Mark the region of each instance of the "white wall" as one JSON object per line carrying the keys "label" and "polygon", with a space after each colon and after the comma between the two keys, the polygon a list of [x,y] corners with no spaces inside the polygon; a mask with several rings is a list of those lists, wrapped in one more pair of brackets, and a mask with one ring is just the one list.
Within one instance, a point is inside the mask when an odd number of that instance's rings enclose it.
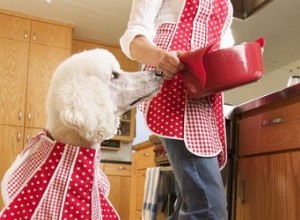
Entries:
{"label": "white wall", "polygon": [[299,75],[300,77],[299,61],[295,62],[285,66],[281,67],[274,71],[266,74],[264,74],[263,78],[258,81],[254,83],[243,86],[224,92],[224,98],[226,103],[230,103],[236,105],[252,100],[265,95],[282,89],[286,87],[290,76],[293,75]]}
{"label": "white wall", "polygon": [[131,161],[132,146],[140,143],[146,141],[151,134],[150,130],[148,128],[145,124],[144,120],[143,115],[141,111],[137,110],[136,117],[136,136],[133,142],[123,142],[123,143],[120,150],[113,150],[115,151],[107,150],[103,150],[102,153],[102,160],[106,159],[109,160],[127,161]]}

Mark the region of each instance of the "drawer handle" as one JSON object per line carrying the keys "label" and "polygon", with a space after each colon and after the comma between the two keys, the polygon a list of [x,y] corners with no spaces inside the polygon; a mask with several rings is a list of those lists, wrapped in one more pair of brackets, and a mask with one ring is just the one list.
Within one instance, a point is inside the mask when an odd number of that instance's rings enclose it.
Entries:
{"label": "drawer handle", "polygon": [[30,134],[27,134],[26,137],[26,143],[28,143],[30,139]]}
{"label": "drawer handle", "polygon": [[26,31],[24,31],[24,39],[27,39],[28,37],[28,32]]}
{"label": "drawer handle", "polygon": [[148,157],[146,156],[150,156],[150,155],[147,151],[147,153],[144,153],[143,156]]}
{"label": "drawer handle", "polygon": [[282,117],[275,117],[277,118],[267,119],[263,120],[262,122],[262,126],[264,127],[272,125],[280,124],[284,122],[284,118]]}
{"label": "drawer handle", "polygon": [[20,121],[22,118],[22,111],[19,111],[18,118]]}
{"label": "drawer handle", "polygon": [[238,192],[238,197],[241,204],[244,204],[245,202],[245,190],[246,180],[245,178],[241,178],[239,181]]}
{"label": "drawer handle", "polygon": [[34,42],[35,41],[37,40],[37,36],[35,32],[34,32],[32,37]]}
{"label": "drawer handle", "polygon": [[17,140],[18,142],[21,141],[22,136],[20,132],[18,132],[17,135]]}
{"label": "drawer handle", "polygon": [[118,170],[126,170],[126,167],[122,166],[120,166],[119,165]]}
{"label": "drawer handle", "polygon": [[30,111],[28,114],[28,121],[31,121],[32,117],[32,115]]}

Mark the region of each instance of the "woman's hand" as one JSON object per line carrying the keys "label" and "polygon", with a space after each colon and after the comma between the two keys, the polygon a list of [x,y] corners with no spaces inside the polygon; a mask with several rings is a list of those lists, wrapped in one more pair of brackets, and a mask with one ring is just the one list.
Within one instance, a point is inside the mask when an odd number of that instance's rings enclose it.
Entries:
{"label": "woman's hand", "polygon": [[176,51],[169,51],[163,50],[165,51],[162,51],[160,58],[158,61],[157,67],[163,74],[163,78],[167,80],[172,80],[175,75],[178,72],[184,68],[184,65],[183,65],[178,57],[178,52]]}

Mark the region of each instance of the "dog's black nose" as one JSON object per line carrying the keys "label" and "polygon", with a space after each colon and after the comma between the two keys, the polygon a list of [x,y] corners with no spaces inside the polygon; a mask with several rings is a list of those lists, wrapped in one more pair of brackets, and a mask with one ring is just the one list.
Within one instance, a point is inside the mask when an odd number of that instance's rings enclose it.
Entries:
{"label": "dog's black nose", "polygon": [[163,77],[163,72],[161,71],[157,71],[159,70],[155,71],[155,75],[158,76]]}

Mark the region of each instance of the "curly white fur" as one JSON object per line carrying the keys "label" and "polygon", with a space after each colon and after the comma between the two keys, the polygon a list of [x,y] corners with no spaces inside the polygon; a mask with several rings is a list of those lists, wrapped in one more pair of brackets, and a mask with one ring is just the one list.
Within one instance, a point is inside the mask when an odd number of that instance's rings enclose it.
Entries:
{"label": "curly white fur", "polygon": [[143,97],[147,99],[156,91],[160,88],[162,78],[153,71],[129,73],[122,71],[119,64],[113,55],[106,50],[100,49],[95,49],[76,54],[64,61],[55,71],[50,85],[46,107],[48,116],[47,127],[55,139],[65,143],[77,145],[89,145],[99,143],[112,137],[116,131],[119,122],[118,117],[126,111],[133,107],[131,103]]}

